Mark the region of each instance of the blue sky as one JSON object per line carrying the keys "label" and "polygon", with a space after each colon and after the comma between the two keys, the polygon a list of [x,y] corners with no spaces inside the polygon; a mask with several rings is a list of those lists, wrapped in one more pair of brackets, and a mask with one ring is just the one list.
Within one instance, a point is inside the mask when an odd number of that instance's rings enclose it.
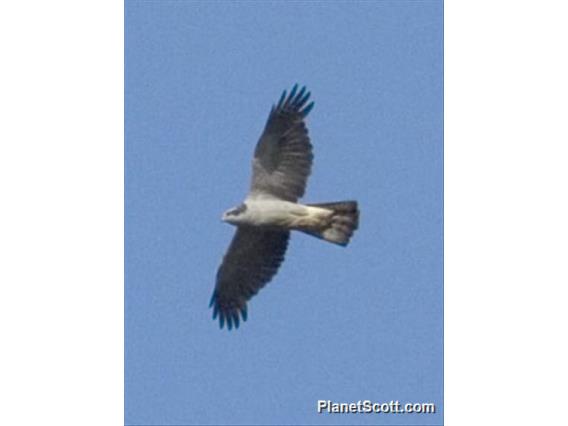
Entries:
{"label": "blue sky", "polygon": [[[442,424],[443,383],[443,52],[442,1],[334,3],[126,1],[125,18],[125,418],[126,424]],[[251,156],[272,104],[296,82],[307,85],[316,104],[307,121],[316,156],[304,202],[319,202],[358,199],[361,210],[361,225],[347,249],[303,235],[293,235],[281,272],[249,303],[249,319],[236,331],[219,330],[208,307],[217,268],[235,229],[219,220],[223,211],[241,202],[249,188]],[[362,400],[436,403],[437,415],[316,414],[318,399],[348,402]]]}

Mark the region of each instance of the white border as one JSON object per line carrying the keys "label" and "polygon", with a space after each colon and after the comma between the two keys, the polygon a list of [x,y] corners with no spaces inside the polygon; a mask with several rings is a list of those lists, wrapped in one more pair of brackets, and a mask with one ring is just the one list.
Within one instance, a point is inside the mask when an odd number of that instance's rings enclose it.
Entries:
{"label": "white border", "polygon": [[2,348],[0,352],[0,425],[119,425],[123,423],[123,6],[121,1],[49,1],[3,2],[0,8],[0,36],[2,64],[0,70],[0,178],[2,206],[0,210],[1,268],[0,324]]}
{"label": "white border", "polygon": [[[0,356],[0,424],[116,425],[123,423],[123,288],[122,284],[123,222],[123,11],[121,2],[111,0],[94,2],[3,2],[0,11],[0,35],[3,64],[0,70],[0,184],[2,204],[0,211],[0,322],[2,341]],[[564,2],[489,1],[465,2],[450,0],[446,2],[446,218],[445,418],[447,425],[512,424],[566,424],[565,398],[568,353],[566,348],[567,224],[567,118],[566,7]]]}
{"label": "white border", "polygon": [[450,1],[445,4],[445,391],[445,420],[448,425],[514,424],[547,425],[567,424],[566,391],[568,353],[566,343],[568,267],[568,149],[568,71],[566,50],[568,9],[565,2],[493,1]]}

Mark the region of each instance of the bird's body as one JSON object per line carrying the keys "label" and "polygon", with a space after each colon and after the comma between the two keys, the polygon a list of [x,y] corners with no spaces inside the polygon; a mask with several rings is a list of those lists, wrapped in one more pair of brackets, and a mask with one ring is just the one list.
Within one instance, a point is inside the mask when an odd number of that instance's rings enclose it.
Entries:
{"label": "bird's body", "polygon": [[310,96],[303,87],[298,93],[296,84],[287,98],[285,90],[277,105],[272,107],[263,133],[256,146],[253,162],[253,173],[250,192],[242,204],[224,213],[223,220],[237,227],[237,231],[218,271],[216,285],[210,304],[213,308],[213,318],[219,317],[221,328],[226,322],[228,329],[239,326],[240,318],[246,320],[248,316],[247,301],[272,279],[284,259],[291,231],[299,231],[338,245],[346,246],[358,226],[359,214],[357,202],[350,201],[316,204],[301,204],[296,201],[303,196],[313,160],[312,147],[304,121],[314,104],[306,104]]}
{"label": "bird's body", "polygon": [[244,203],[246,209],[241,214],[234,216],[228,215],[223,218],[227,222],[239,226],[245,226],[262,227],[272,229],[303,230],[312,229],[323,220],[331,216],[332,212],[326,209],[270,198],[258,198],[247,198]]}

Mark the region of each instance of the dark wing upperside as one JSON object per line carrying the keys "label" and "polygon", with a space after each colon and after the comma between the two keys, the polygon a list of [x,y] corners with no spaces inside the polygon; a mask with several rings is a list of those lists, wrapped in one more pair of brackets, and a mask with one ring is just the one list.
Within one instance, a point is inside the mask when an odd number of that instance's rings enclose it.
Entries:
{"label": "dark wing upperside", "polygon": [[239,227],[218,270],[216,285],[210,304],[213,308],[213,319],[219,316],[220,325],[222,329],[226,321],[229,331],[234,325],[237,329],[239,325],[239,313],[245,322],[247,318],[247,301],[269,282],[276,273],[284,258],[289,238],[289,232],[266,230],[249,227]]}
{"label": "dark wing upperside", "polygon": [[277,105],[272,107],[264,130],[255,150],[253,162],[253,173],[250,194],[255,195],[270,195],[280,199],[296,202],[298,198],[302,197],[305,191],[307,179],[310,174],[313,157],[312,148],[304,120],[314,106],[313,101],[306,105],[310,95],[304,86],[298,93],[296,84],[286,99],[286,91],[284,91]]}

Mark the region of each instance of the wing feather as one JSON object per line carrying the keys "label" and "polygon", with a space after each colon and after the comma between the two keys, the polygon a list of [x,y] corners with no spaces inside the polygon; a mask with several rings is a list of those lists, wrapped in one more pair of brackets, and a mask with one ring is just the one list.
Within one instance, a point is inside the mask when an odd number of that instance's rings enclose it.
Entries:
{"label": "wing feather", "polygon": [[312,146],[304,120],[314,106],[313,101],[306,105],[310,95],[305,86],[297,93],[298,85],[296,84],[287,97],[284,91],[277,105],[272,107],[264,131],[256,146],[253,162],[253,174],[250,192],[252,196],[259,195],[263,196],[268,195],[281,199],[295,202],[304,195],[308,177],[310,176],[313,157]]}
{"label": "wing feather", "polygon": [[252,297],[273,278],[284,258],[289,239],[289,232],[265,230],[249,227],[239,227],[236,232],[217,274],[217,283],[209,305],[213,307],[213,319],[219,318],[219,322],[221,329],[226,322],[229,331],[233,326],[238,329],[241,315],[243,321],[247,321],[247,302]]}

